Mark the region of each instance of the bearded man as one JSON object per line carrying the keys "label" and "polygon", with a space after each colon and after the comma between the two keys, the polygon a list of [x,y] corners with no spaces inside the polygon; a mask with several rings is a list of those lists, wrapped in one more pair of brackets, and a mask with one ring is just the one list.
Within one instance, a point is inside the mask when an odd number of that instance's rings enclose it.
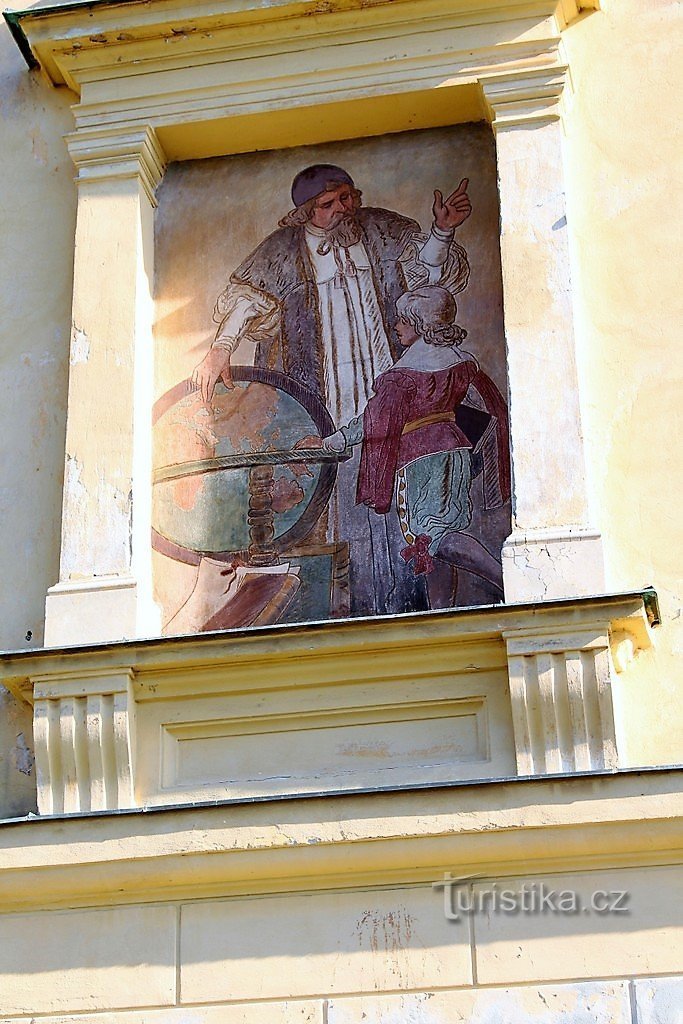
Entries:
{"label": "bearded man", "polygon": [[[293,210],[233,273],[224,292],[219,296],[213,318],[220,324],[211,349],[193,373],[192,381],[209,403],[219,378],[231,388],[230,363],[238,348],[251,349],[240,361],[283,371],[321,398],[337,427],[362,414],[372,394],[373,381],[392,366],[402,351],[396,331],[396,301],[406,290],[437,283],[457,295],[468,283],[469,267],[465,250],[453,240],[454,231],[472,213],[465,178],[445,201],[440,191],[434,193],[432,230],[426,236],[416,221],[382,208],[364,208],[351,176],[340,167],[318,163],[298,173],[292,185]],[[419,610],[428,606],[424,587],[390,555],[400,541],[398,526],[355,505],[355,482],[358,470],[357,457],[340,466],[327,517],[327,539],[349,541],[351,612],[365,614]]]}
{"label": "bearded man", "polygon": [[435,191],[431,234],[425,235],[416,221],[381,208],[364,208],[351,176],[341,167],[321,163],[302,170],[294,179],[291,192],[294,209],[234,272],[216,304],[214,319],[220,324],[212,348],[193,373],[193,381],[208,402],[220,377],[230,387],[230,361],[243,342],[255,343],[254,365],[280,369],[321,397],[337,426],[362,413],[372,393],[372,382],[393,364],[402,352],[395,332],[396,300],[405,291],[426,284],[440,284],[456,295],[467,285],[469,267],[465,250],[453,240],[454,231],[472,213],[465,179],[445,201],[440,191]]}

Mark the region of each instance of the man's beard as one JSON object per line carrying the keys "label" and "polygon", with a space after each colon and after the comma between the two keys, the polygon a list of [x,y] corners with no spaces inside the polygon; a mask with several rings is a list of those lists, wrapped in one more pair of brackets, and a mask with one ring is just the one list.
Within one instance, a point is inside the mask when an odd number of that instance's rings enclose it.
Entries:
{"label": "man's beard", "polygon": [[334,227],[327,230],[325,234],[326,240],[343,248],[348,248],[358,243],[361,239],[362,235],[360,225],[358,221],[353,213],[349,213]]}

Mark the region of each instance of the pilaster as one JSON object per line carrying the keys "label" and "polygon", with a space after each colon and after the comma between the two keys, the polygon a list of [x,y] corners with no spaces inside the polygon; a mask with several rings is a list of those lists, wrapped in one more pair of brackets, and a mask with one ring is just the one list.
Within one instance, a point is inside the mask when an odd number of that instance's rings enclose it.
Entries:
{"label": "pilaster", "polygon": [[623,722],[635,712],[632,692],[620,685],[619,672],[652,644],[651,625],[659,621],[655,594],[649,593],[488,608],[296,627],[271,627],[99,645],[64,651],[21,652],[0,657],[0,681],[20,699],[33,704],[40,812],[44,814],[199,801],[333,793],[391,787],[448,785],[459,781],[623,769]]}
{"label": "pilaster", "polygon": [[34,678],[34,735],[37,773],[38,809],[42,815],[128,808],[135,806],[133,761],[134,725],[134,701],[131,687],[132,673],[124,669],[112,673],[100,672],[92,676],[51,676]]}
{"label": "pilaster", "polygon": [[612,702],[608,639],[606,632],[582,631],[565,637],[506,633],[512,710],[518,771],[520,775],[550,774],[564,772],[612,769],[617,767],[617,750]]}
{"label": "pilaster", "polygon": [[52,646],[99,641],[159,633],[159,616],[152,600],[150,536],[151,516],[151,407],[153,295],[153,226],[154,190],[163,175],[164,157],[153,130],[147,128],[77,132],[69,138],[69,149],[77,168],[78,193],[66,451],[59,583],[47,593],[45,643]]}
{"label": "pilaster", "polygon": [[140,128],[131,127],[115,128],[80,129],[67,137],[69,152],[78,171],[77,180],[79,186],[95,182],[108,182],[128,180],[139,182],[151,206],[156,207],[155,190],[162,180],[166,163],[165,155],[154,130],[146,125]]}
{"label": "pilaster", "polygon": [[553,67],[503,73],[480,79],[496,137],[501,223],[501,245],[509,385],[513,476],[513,530],[502,551],[505,595],[510,602],[595,594],[605,589],[601,538],[592,521],[588,498],[575,349],[562,146],[561,105],[568,69],[559,63]]}
{"label": "pilaster", "polygon": [[644,605],[623,618],[598,618],[579,621],[570,616],[564,624],[554,623],[552,628],[544,627],[540,618],[535,626],[525,623],[502,632],[507,648],[510,695],[518,775],[526,776],[624,768],[620,760],[618,717],[616,713],[617,675],[626,668],[637,652],[651,646],[651,633]]}

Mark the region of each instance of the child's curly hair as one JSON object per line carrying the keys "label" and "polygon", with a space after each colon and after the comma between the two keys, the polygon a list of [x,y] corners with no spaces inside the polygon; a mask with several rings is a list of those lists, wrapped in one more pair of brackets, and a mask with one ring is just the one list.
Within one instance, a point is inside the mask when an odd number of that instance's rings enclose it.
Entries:
{"label": "child's curly hair", "polygon": [[424,286],[399,296],[396,307],[399,316],[411,324],[415,330],[429,345],[455,347],[460,345],[467,335],[467,331],[455,322],[457,311],[457,305],[453,296],[447,289],[439,286]]}

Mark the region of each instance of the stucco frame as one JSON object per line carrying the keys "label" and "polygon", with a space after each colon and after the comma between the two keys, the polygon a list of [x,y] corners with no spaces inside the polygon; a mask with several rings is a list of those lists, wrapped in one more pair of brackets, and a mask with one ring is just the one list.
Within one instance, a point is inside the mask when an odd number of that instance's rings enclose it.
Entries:
{"label": "stucco frame", "polygon": [[570,81],[560,42],[564,26],[594,2],[539,0],[502,5],[496,0],[272,0],[208,0],[199,4],[178,0],[121,0],[117,3],[68,4],[13,14],[14,29],[50,81],[76,92],[75,129],[67,141],[77,170],[78,201],[60,582],[48,592],[45,643],[55,645],[158,634],[160,626],[152,596],[150,548],[150,407],[154,193],[169,161],[488,119],[496,133],[514,486],[513,531],[503,550],[506,599],[513,601],[584,595],[604,590],[602,547],[589,507],[576,366],[563,163],[562,102]]}

